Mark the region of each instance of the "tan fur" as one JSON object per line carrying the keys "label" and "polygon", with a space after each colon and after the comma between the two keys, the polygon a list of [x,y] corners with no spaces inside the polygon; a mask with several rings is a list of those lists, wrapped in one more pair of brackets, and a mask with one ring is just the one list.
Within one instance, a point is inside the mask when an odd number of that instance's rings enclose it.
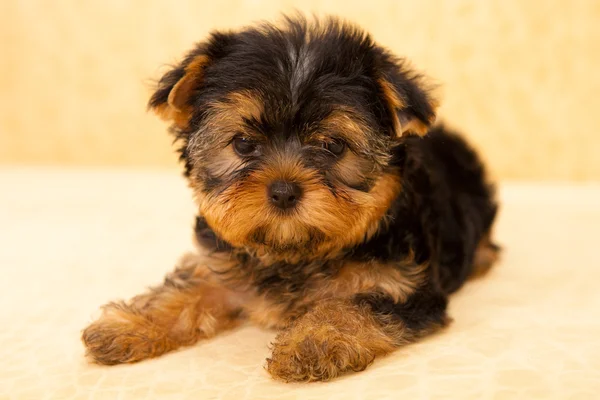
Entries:
{"label": "tan fur", "polygon": [[[297,155],[283,153],[270,155],[270,162],[261,169],[254,172],[243,181],[234,183],[215,195],[206,195],[203,190],[203,184],[195,179],[196,174],[191,174],[192,185],[200,213],[223,239],[235,246],[252,248],[257,256],[294,262],[304,258],[334,258],[342,248],[358,243],[376,232],[383,215],[400,189],[400,182],[394,174],[380,176],[368,194],[345,186],[340,187],[336,197],[322,183],[318,174],[303,167]],[[226,98],[212,105],[199,134],[192,137],[188,146],[192,160],[200,160],[201,165],[193,165],[193,170],[201,166],[208,169],[215,177],[230,174],[242,166],[244,162],[233,151],[230,144],[234,135],[240,134],[260,142],[263,138],[245,127],[243,120],[250,118],[259,119],[263,111],[263,103],[258,95],[249,91],[239,91],[231,94]],[[332,130],[358,148],[367,146],[365,134],[369,128],[351,109],[339,109],[325,119],[321,130],[310,139],[319,141],[330,138]],[[300,184],[304,192],[303,198],[292,215],[282,216],[270,206],[266,193],[268,185],[276,179],[288,180]],[[365,178],[360,172],[361,158],[348,150],[333,171],[343,181],[350,185],[356,184]],[[219,155],[208,162],[194,154],[205,154],[212,151]],[[252,236],[258,227],[265,232],[262,243]],[[314,241],[315,234],[323,236]]]}
{"label": "tan fur", "polygon": [[[198,153],[206,152],[208,147],[211,151],[218,151],[218,154],[207,167],[216,176],[224,175],[232,172],[241,167],[242,161],[229,145],[234,135],[241,134],[246,137],[258,140],[263,139],[252,131],[246,129],[243,123],[244,119],[254,118],[259,119],[263,109],[263,105],[253,93],[248,91],[230,93],[226,98],[211,105],[210,109],[199,134],[192,137],[188,146],[194,159]],[[193,179],[193,183],[198,195],[203,184]]]}
{"label": "tan fur", "polygon": [[243,163],[242,159],[234,152],[232,147],[230,145],[221,152],[219,157],[212,162],[207,167],[214,176],[218,178],[230,174],[234,172],[238,169],[242,167]]}
{"label": "tan fur", "polygon": [[169,94],[167,103],[154,108],[155,113],[163,119],[174,123],[174,125],[180,128],[185,128],[188,124],[193,110],[187,103],[193,89],[199,85],[203,77],[203,70],[210,60],[206,55],[199,55],[185,67],[185,74],[175,85],[171,90]]}
{"label": "tan fur", "polygon": [[389,264],[383,264],[372,262],[363,263],[353,262],[345,263],[336,276],[318,285],[315,294],[318,299],[332,297],[350,297],[357,293],[362,293],[374,291],[380,291],[387,294],[397,302],[402,302],[424,282],[427,264],[419,265],[414,263],[413,259],[407,259],[403,263]]}
{"label": "tan fur", "polygon": [[219,140],[221,143],[228,142],[233,135],[241,132],[246,136],[256,136],[255,132],[244,129],[243,120],[252,118],[259,119],[263,111],[263,104],[260,98],[249,91],[240,91],[231,93],[224,99],[214,103],[211,106],[202,128],[209,138],[213,140]]}
{"label": "tan fur", "polygon": [[249,296],[245,308],[249,319],[258,325],[270,328],[280,328],[285,326],[314,305],[322,301],[334,299],[350,299],[357,293],[379,292],[388,295],[396,302],[403,302],[425,281],[427,264],[418,265],[410,258],[403,262],[392,264],[382,264],[374,262],[361,263],[341,261],[339,268],[332,276],[324,277],[317,274],[305,282],[307,289],[301,293],[300,297],[288,296],[293,299],[295,307],[290,308],[287,303],[288,297],[284,299],[280,296],[273,299],[266,294]]}
{"label": "tan fur", "polygon": [[341,181],[348,185],[355,185],[365,181],[365,179],[369,177],[363,171],[365,170],[364,165],[368,165],[368,161],[355,155],[352,151],[346,151],[341,160],[335,165],[334,172],[341,180]]}
{"label": "tan fur", "polygon": [[[261,243],[251,243],[250,236],[257,227],[265,227],[266,235],[264,239],[268,245],[262,253],[266,253],[279,244],[302,246],[309,246],[310,251],[302,253],[295,251],[290,254],[280,253],[281,258],[291,262],[298,260],[293,257],[300,256],[306,259],[326,259],[336,255],[342,248],[358,243],[369,237],[377,231],[381,219],[400,189],[400,183],[397,177],[389,173],[378,178],[370,192],[366,193],[350,189],[340,189],[337,197],[321,184],[314,172],[302,168],[299,163],[284,157],[274,161],[272,167],[255,172],[243,183],[235,183],[215,197],[201,197],[200,212],[221,237],[235,246],[252,246],[261,254]],[[270,207],[266,194],[266,186],[275,179],[286,179],[300,184],[304,190],[303,200],[292,215],[285,217],[278,216]],[[311,243],[311,230],[316,228],[326,236],[322,242]],[[273,259],[277,259],[277,254],[270,254]]]}
{"label": "tan fur", "polygon": [[[393,174],[381,176],[369,194],[342,186],[336,197],[324,186],[316,173],[303,167],[297,155],[279,153],[270,156],[270,163],[260,170],[253,172],[245,181],[235,183],[216,195],[205,195],[202,189],[203,185],[192,178],[195,195],[201,213],[221,237],[235,246],[252,247],[258,256],[294,261],[304,254],[314,258],[335,256],[340,249],[359,242],[376,232],[380,220],[391,201],[398,194],[400,184]],[[192,155],[196,152],[203,152],[207,147],[219,152],[214,161],[203,165],[216,177],[232,173],[243,165],[241,160],[228,145],[233,136],[240,133],[260,142],[264,138],[246,129],[243,123],[244,119],[252,118],[259,119],[263,111],[263,104],[255,93],[243,91],[233,93],[223,100],[213,104],[202,128],[203,132],[193,137],[188,147]],[[330,138],[332,129],[356,147],[367,146],[364,133],[369,129],[359,117],[349,109],[339,109],[324,120],[322,128],[310,139],[319,141]],[[290,180],[301,185],[304,191],[303,200],[292,215],[284,218],[271,208],[266,193],[268,185],[276,179]],[[350,185],[358,183],[363,177],[359,175],[361,159],[348,150],[333,172]],[[256,243],[251,234],[258,228],[262,228],[266,233],[263,243]],[[273,254],[269,250],[276,246],[287,247],[294,251],[281,249]],[[325,237],[311,244],[316,231]],[[298,247],[309,251],[297,252]]]}
{"label": "tan fur", "polygon": [[245,309],[249,319],[251,321],[259,326],[269,329],[281,329],[286,327],[295,316],[297,316],[297,309],[292,310],[288,309],[288,305],[284,303],[278,303],[270,299],[263,295],[250,297]]}
{"label": "tan fur", "polygon": [[340,106],[323,120],[320,124],[320,128],[312,135],[311,139],[317,142],[327,141],[331,139],[332,134],[342,138],[352,145],[358,148],[365,148],[369,146],[366,140],[366,133],[371,131],[371,129],[358,112],[347,106]]}
{"label": "tan fur", "polygon": [[431,124],[435,121],[433,120],[428,124],[423,123],[423,122],[416,118],[411,118],[405,122],[402,126],[403,134],[408,133],[414,133],[420,136],[426,135],[429,129],[430,124]]}
{"label": "tan fur", "polygon": [[168,98],[168,104],[174,109],[178,111],[187,111],[188,107],[188,102],[191,92],[198,84],[203,77],[203,69],[209,62],[208,56],[202,55],[198,56],[185,67],[185,75],[177,83],[170,92]]}
{"label": "tan fur", "polygon": [[486,233],[481,239],[475,252],[473,264],[473,269],[470,276],[472,278],[478,278],[484,276],[490,269],[493,264],[497,262],[500,257],[500,250],[494,246],[491,241],[490,234]]}
{"label": "tan fur", "polygon": [[[394,88],[390,82],[383,78],[379,78],[378,82],[392,116],[394,128],[398,136],[402,136],[409,133],[418,134],[416,135],[422,136],[426,135],[429,129],[429,126],[435,122],[435,117],[432,117],[429,121],[423,122],[416,118],[410,118],[402,114],[402,111],[407,107],[406,102],[402,99],[400,95]],[[438,102],[434,99],[429,99],[430,104],[434,110],[438,108]],[[398,114],[399,112],[402,117],[401,119]]]}
{"label": "tan fur", "polygon": [[[394,233],[383,230],[393,217],[402,184],[393,149],[401,144],[389,135],[389,121],[373,121],[381,112],[367,113],[345,97],[354,93],[343,85],[330,92],[328,85],[314,87],[317,95],[329,106],[314,109],[307,101],[311,92],[304,86],[321,77],[319,52],[293,43],[285,49],[291,63],[281,64],[290,83],[283,88],[230,91],[237,79],[228,77],[219,97],[203,103],[197,111],[191,98],[201,89],[204,72],[211,61],[208,55],[191,56],[163,77],[149,104],[156,112],[171,123],[199,210],[196,228],[199,254],[186,254],[175,271],[166,277],[164,284],[126,302],[106,304],[100,318],[85,329],[82,336],[89,356],[98,363],[111,364],[141,361],[213,336],[246,320],[264,327],[280,329],[266,368],[275,378],[287,381],[329,380],[347,372],[364,370],[374,359],[446,324],[446,299],[436,292],[437,282],[426,282],[438,272],[416,262],[414,254],[399,244],[393,264],[378,260],[377,248],[389,238],[388,247],[397,240]],[[412,99],[410,91],[398,90],[387,79],[379,79],[380,93],[390,112],[397,137],[410,133],[425,135],[434,118],[419,120],[415,115],[432,114],[432,110],[417,102],[433,100],[409,70],[400,71],[418,93]],[[228,45],[221,45],[216,34],[211,41],[197,47],[193,53],[220,54]],[[484,268],[494,247],[489,242],[480,244],[474,269]],[[363,69],[363,79],[388,62],[386,56],[378,63],[374,58]],[[281,202],[271,183],[284,180],[290,189]],[[247,155],[239,145],[238,136],[250,140]],[[355,37],[356,31],[349,40],[361,40],[361,50],[371,39]],[[359,85],[359,76],[339,73]],[[323,24],[323,37],[332,37],[329,28]],[[378,232],[382,233],[372,245],[366,242]],[[358,94],[356,101],[365,102],[368,97]],[[303,39],[309,44],[312,33]]]}
{"label": "tan fur", "polygon": [[367,307],[362,307],[343,300],[332,299],[318,304],[304,315],[298,319],[288,328],[278,334],[273,345],[272,357],[267,360],[267,369],[272,376],[283,381],[302,381],[329,380],[349,371],[361,371],[373,362],[376,357],[390,352],[403,341],[402,334],[404,330],[400,323],[382,325],[373,315]]}
{"label": "tan fur", "polygon": [[205,279],[209,274],[205,267],[200,265],[188,265],[177,269],[167,277],[165,285],[151,290],[145,294],[137,296],[128,302],[110,303],[104,306],[102,316],[84,330],[82,338],[87,348],[87,355],[97,362],[104,364],[112,364],[134,362],[158,356],[168,351],[195,343],[198,339],[212,337],[218,332],[236,325],[241,307],[241,300],[239,296],[223,286],[209,282]]}
{"label": "tan fur", "polygon": [[104,307],[102,316],[83,331],[83,340],[92,359],[103,364],[134,362],[153,357],[214,335],[221,331],[236,326],[244,317],[263,327],[285,329],[278,337],[268,369],[275,377],[285,380],[330,379],[346,371],[364,369],[377,356],[391,351],[394,347],[412,340],[414,335],[397,321],[376,320],[366,308],[352,303],[352,297],[358,293],[377,292],[389,295],[396,301],[405,301],[425,279],[425,265],[418,265],[410,258],[403,263],[391,265],[340,261],[337,271],[332,275],[312,274],[306,283],[307,289],[299,294],[280,293],[273,298],[269,292],[258,294],[252,284],[252,275],[246,276],[244,281],[231,280],[226,271],[244,267],[230,258],[213,255],[189,254],[183,257],[178,268],[166,278],[164,285],[134,298],[129,302],[111,303]]}
{"label": "tan fur", "polygon": [[401,124],[397,114],[398,111],[406,107],[405,103],[400,97],[400,96],[390,83],[385,79],[381,78],[377,81],[383,93],[383,96],[386,101],[391,115],[393,120],[394,130],[399,137],[404,133],[404,128]]}

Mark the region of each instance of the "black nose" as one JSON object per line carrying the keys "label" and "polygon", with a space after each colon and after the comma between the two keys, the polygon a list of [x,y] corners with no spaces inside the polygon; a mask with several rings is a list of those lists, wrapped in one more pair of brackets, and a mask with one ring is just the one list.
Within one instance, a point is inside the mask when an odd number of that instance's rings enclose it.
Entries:
{"label": "black nose", "polygon": [[275,206],[281,209],[287,209],[296,206],[302,195],[302,189],[298,184],[285,181],[280,180],[272,182],[268,189],[268,195],[271,203]]}

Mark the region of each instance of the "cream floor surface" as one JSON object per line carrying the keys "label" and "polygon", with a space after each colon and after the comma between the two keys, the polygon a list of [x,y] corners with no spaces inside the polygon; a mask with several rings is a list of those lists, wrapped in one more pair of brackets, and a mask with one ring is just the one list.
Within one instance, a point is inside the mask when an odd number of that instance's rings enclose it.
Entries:
{"label": "cream floor surface", "polygon": [[579,186],[506,184],[501,187],[502,210],[495,234],[505,248],[503,260],[486,278],[470,283],[451,300],[450,312],[456,320],[448,330],[377,361],[367,371],[324,384],[284,384],[272,381],[262,367],[273,333],[248,326],[218,338],[160,358],[133,365],[106,367],[87,364],[79,338],[80,330],[96,316],[98,307],[109,300],[128,297],[161,280],[180,254],[191,248],[191,229],[193,210],[187,188],[176,172],[99,170],[2,169],[0,175],[0,399],[276,399],[517,399],[600,399],[600,258],[597,251],[600,238],[600,185]]}

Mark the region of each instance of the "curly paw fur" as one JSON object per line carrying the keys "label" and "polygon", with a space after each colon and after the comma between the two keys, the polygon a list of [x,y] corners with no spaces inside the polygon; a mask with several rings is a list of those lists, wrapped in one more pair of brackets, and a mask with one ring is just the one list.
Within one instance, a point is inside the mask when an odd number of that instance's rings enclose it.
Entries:
{"label": "curly paw fur", "polygon": [[97,321],[88,326],[83,332],[82,338],[87,350],[87,355],[94,361],[101,364],[110,365],[135,362],[160,355],[174,348],[174,344],[168,339],[166,334],[141,315],[137,315],[129,310],[123,305],[110,305],[105,308],[103,316]]}
{"label": "curly paw fur", "polygon": [[364,370],[374,361],[375,357],[392,351],[395,346],[393,338],[371,317],[366,309],[341,301],[330,301],[315,308],[299,319],[289,328],[283,331],[276,337],[271,358],[267,360],[267,370],[274,378],[285,381],[327,381],[347,372]]}

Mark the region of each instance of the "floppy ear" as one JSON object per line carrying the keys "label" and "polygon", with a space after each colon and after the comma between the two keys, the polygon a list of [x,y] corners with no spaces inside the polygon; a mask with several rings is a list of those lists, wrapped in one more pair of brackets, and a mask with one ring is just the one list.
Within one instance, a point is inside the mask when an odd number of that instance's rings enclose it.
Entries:
{"label": "floppy ear", "polygon": [[193,93],[201,87],[204,70],[205,66],[208,65],[208,57],[204,55],[198,55],[188,63],[184,62],[165,74],[158,83],[158,87],[152,96],[147,106],[163,119],[174,123],[177,127],[184,128],[188,123],[192,113],[192,101]]}
{"label": "floppy ear", "polygon": [[189,52],[181,63],[166,73],[159,81],[156,89],[149,101],[148,108],[152,110],[162,118],[173,123],[177,128],[185,128],[191,118],[193,111],[194,98],[202,88],[205,71],[206,67],[223,55],[228,44],[232,38],[232,34],[213,33],[207,42],[197,44],[195,48]]}
{"label": "floppy ear", "polygon": [[406,67],[402,60],[395,60],[389,59],[384,62],[384,67],[377,81],[380,88],[382,98],[391,115],[395,134],[399,137],[409,134],[425,135],[430,127],[435,121],[438,104],[431,94],[429,89],[424,82],[424,77],[415,73]]}

